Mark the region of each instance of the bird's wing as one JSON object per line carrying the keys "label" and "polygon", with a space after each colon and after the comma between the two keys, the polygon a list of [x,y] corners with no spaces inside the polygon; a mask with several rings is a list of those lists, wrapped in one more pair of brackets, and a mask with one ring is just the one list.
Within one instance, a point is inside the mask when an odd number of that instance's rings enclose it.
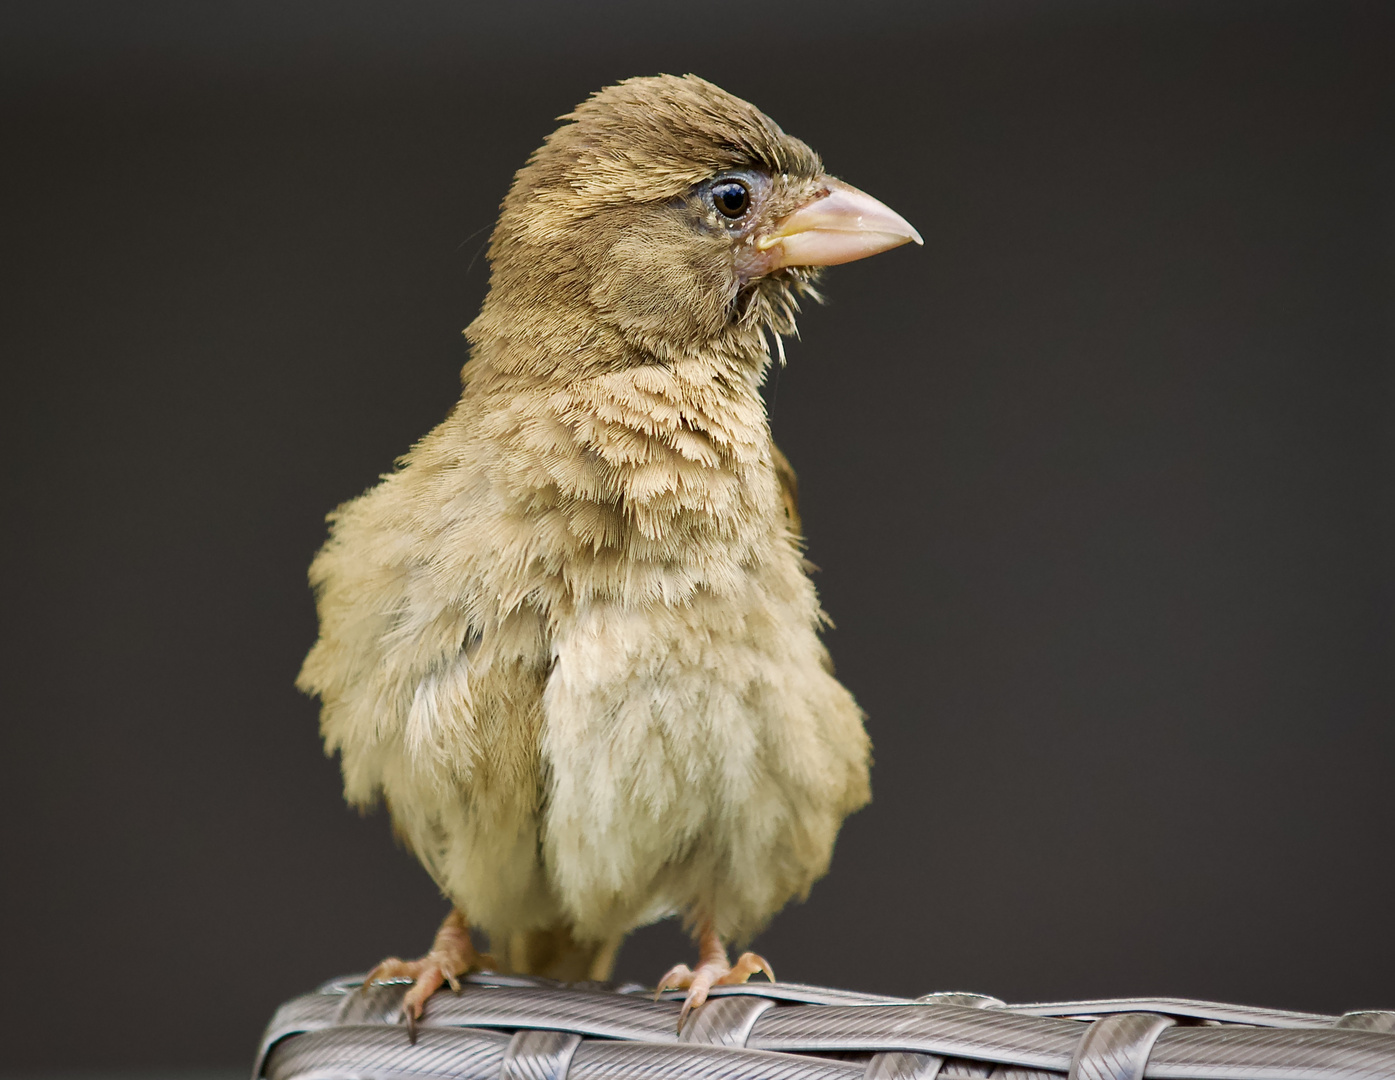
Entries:
{"label": "bird's wing", "polygon": [[[304,663],[297,685],[322,699],[321,726],[327,749],[341,754],[347,799],[358,805],[371,804],[392,785],[393,776],[426,776],[444,790],[473,775],[482,755],[478,693],[468,652],[482,640],[472,577],[456,555],[483,546],[460,534],[461,524],[450,516],[451,478],[428,457],[435,444],[425,439],[395,473],[333,514],[331,535],[310,568],[320,615],[320,636]],[[406,801],[398,794],[393,803],[403,812]]]}
{"label": "bird's wing", "polygon": [[792,531],[796,534],[802,534],[802,527],[798,504],[798,482],[796,474],[788,459],[772,440],[771,446],[773,461],[779,483],[782,502]]}

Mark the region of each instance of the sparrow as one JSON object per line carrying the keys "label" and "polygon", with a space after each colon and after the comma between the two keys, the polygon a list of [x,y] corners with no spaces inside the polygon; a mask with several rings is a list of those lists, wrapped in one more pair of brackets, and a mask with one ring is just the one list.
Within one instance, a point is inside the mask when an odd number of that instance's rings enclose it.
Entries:
{"label": "sparrow", "polygon": [[[665,916],[682,916],[697,945],[697,964],[667,971],[657,988],[686,990],[683,1018],[717,985],[742,982],[771,965],[750,951],[730,963],[726,945],[744,943],[826,871],[842,820],[869,800],[869,746],[859,705],[835,677],[819,632],[825,621],[805,562],[793,470],[773,443],[760,388],[820,270],[922,239],[904,219],[874,198],[827,174],[817,154],[750,104],[693,75],[627,79],[580,104],[516,174],[489,244],[490,291],[465,336],[470,347],[458,403],[376,486],[331,513],[329,537],[310,568],[320,627],[297,684],[320,699],[325,752],[338,755],[349,804],[385,804],[396,832],[453,906],[423,958],[383,960],[364,981],[412,980],[402,1011],[413,1027],[431,993],[479,967],[572,980],[607,978],[626,933]],[[476,951],[472,930],[487,936],[492,956]]]}

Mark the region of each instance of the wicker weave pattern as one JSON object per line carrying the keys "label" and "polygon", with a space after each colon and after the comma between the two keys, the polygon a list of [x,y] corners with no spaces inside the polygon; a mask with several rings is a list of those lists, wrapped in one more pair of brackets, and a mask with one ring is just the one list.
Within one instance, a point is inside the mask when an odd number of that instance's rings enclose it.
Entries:
{"label": "wicker weave pattern", "polygon": [[1120,1013],[1105,1016],[1090,1024],[1080,1041],[1069,1069],[1068,1080],[1142,1080],[1152,1048],[1162,1032],[1175,1023],[1173,1019],[1154,1013]]}
{"label": "wicker weave pattern", "polygon": [[1395,1012],[1362,1011],[1336,1017],[1176,999],[1132,999],[1010,1005],[983,995],[937,994],[910,1001],[785,983],[723,988],[677,1032],[678,1000],[652,1001],[636,986],[616,990],[563,986],[523,977],[471,976],[460,994],[439,993],[430,1000],[416,1044],[411,1044],[398,1015],[406,984],[379,985],[362,991],[357,978],[338,979],[281,1006],[264,1035],[253,1080],[683,1080],[1125,1080],[1395,1080]]}

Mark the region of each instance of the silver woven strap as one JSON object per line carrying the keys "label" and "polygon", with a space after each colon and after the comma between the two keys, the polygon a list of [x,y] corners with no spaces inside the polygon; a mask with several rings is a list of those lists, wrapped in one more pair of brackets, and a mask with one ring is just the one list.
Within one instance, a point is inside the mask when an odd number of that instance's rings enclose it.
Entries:
{"label": "silver woven strap", "polygon": [[966,992],[931,992],[913,999],[916,1004],[951,1004],[977,1008],[1006,1008],[1006,1003],[1000,999],[989,995]]}
{"label": "silver woven strap", "polygon": [[1149,1055],[1160,1034],[1176,1022],[1170,1018],[1150,1013],[1118,1013],[1091,1022],[1079,1042],[1069,1068],[1068,1080],[1142,1080]]}
{"label": "silver woven strap", "polygon": [[[873,1055],[868,1062],[863,1080],[935,1080],[944,1065],[944,1057],[940,1055],[894,1051],[884,1051]],[[957,992],[937,992],[920,996],[914,1000],[921,1004],[951,1004],[975,1008],[1000,1007],[1005,1004],[999,999],[987,995]]]}
{"label": "silver woven strap", "polygon": [[[979,996],[939,995],[917,1002],[757,983],[763,994],[717,994],[689,1017],[682,1039],[676,1030],[680,1001],[653,1002],[647,995],[565,987],[508,977],[470,978],[460,994],[436,994],[427,1005],[415,1046],[408,1042],[399,1017],[405,982],[357,991],[358,980],[343,979],[282,1005],[264,1034],[256,1071],[271,1080],[500,1080],[508,1052],[510,1080],[667,1080],[1028,1080],[1138,1080],[1141,1071],[1151,1080],[1395,1080],[1395,1012],[1358,1011],[1341,1018],[1168,999],[1049,1003],[1007,1009]],[[1199,1025],[1182,1022],[1157,1034],[1158,1014],[1223,1022]],[[583,1036],[569,1061],[563,1059],[570,1036]],[[514,1043],[519,1029],[541,1033]]]}
{"label": "silver woven strap", "polygon": [[769,998],[730,996],[710,999],[691,1014],[679,1037],[681,1043],[745,1047],[758,1017],[777,1004]]}
{"label": "silver woven strap", "polygon": [[1364,1010],[1346,1013],[1335,1022],[1333,1028],[1370,1031],[1395,1034],[1395,1011]]}
{"label": "silver woven strap", "polygon": [[868,1062],[863,1080],[935,1080],[940,1071],[944,1061],[943,1057],[936,1055],[892,1051],[874,1054]]}
{"label": "silver woven strap", "polygon": [[500,1073],[500,1080],[565,1080],[572,1057],[581,1040],[581,1036],[563,1031],[535,1030],[521,1030],[514,1034],[505,1053]]}

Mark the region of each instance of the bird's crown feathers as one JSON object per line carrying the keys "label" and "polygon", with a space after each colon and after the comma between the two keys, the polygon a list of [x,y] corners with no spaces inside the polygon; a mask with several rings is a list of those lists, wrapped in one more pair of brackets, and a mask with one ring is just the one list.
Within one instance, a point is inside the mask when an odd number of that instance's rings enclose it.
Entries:
{"label": "bird's crown feathers", "polygon": [[601,192],[615,184],[635,195],[633,183],[640,178],[656,199],[677,196],[694,184],[723,169],[753,167],[773,173],[813,178],[823,172],[819,156],[801,140],[788,135],[758,108],[696,75],[634,77],[596,92],[574,110],[558,118],[571,122],[552,134],[534,157],[541,162],[555,155],[570,158],[579,166],[579,187]]}

